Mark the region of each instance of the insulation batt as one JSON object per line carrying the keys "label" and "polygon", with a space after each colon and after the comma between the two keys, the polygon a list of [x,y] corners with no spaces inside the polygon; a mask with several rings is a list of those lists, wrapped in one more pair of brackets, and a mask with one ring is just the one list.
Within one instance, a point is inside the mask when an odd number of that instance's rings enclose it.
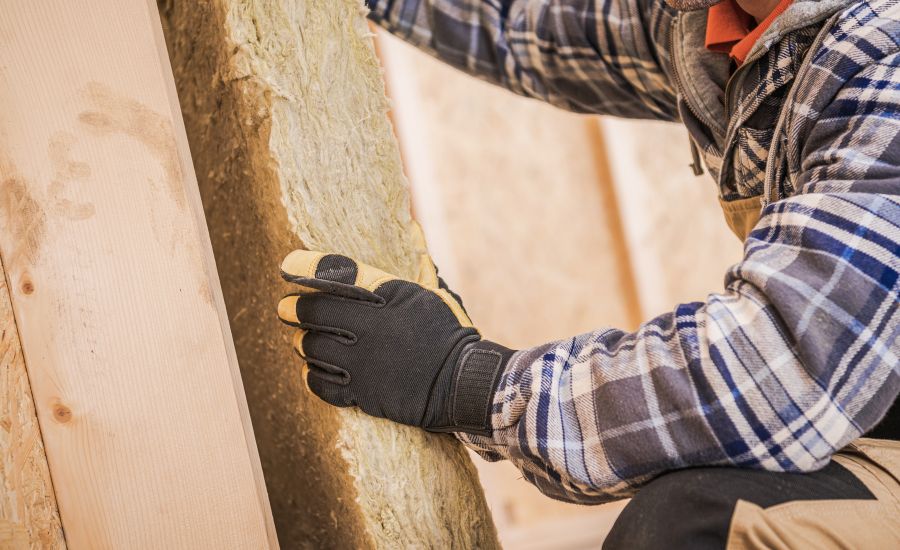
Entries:
{"label": "insulation batt", "polygon": [[405,277],[413,277],[421,245],[410,215],[408,185],[402,173],[399,151],[387,115],[388,108],[380,66],[375,55],[362,0],[201,1],[159,0],[178,89],[280,541],[283,548],[498,548],[496,534],[476,473],[464,449],[451,436],[428,433],[322,404],[304,388],[289,342],[291,334],[279,325],[274,312],[278,299],[290,289],[280,279],[277,268],[286,252],[298,247],[345,254]]}

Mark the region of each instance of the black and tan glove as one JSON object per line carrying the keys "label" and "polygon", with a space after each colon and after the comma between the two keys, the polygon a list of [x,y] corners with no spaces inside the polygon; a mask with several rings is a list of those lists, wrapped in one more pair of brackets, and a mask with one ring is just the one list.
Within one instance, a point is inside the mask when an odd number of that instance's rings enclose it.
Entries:
{"label": "black and tan glove", "polygon": [[344,256],[299,250],[287,256],[282,265],[282,278],[298,285],[298,293],[283,298],[278,307],[279,316],[285,323],[299,328],[293,345],[306,363],[304,373],[309,389],[324,401],[340,407],[357,406],[367,414],[434,431],[458,431],[482,435],[490,433],[490,409],[500,373],[514,351],[482,339],[458,300],[441,282],[429,259],[421,284],[402,279]]}

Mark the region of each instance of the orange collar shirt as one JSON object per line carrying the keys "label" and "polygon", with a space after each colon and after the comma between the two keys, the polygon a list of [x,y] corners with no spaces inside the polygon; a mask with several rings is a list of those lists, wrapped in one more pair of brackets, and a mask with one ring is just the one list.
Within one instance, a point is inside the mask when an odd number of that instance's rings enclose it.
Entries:
{"label": "orange collar shirt", "polygon": [[709,8],[705,43],[707,50],[728,53],[737,65],[741,65],[758,39],[779,15],[791,4],[794,0],[782,0],[766,18],[757,25],[753,17],[741,9],[735,0],[726,0]]}

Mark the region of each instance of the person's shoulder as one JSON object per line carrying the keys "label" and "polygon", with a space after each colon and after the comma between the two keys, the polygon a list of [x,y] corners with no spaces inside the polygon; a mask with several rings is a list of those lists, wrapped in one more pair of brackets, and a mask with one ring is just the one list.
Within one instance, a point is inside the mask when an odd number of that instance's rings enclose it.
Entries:
{"label": "person's shoulder", "polygon": [[[809,130],[818,122],[821,113],[843,93],[845,101],[842,105],[843,110],[854,108],[861,113],[866,113],[866,100],[874,96],[863,89],[873,86],[855,78],[873,65],[884,63],[896,64],[900,58],[897,54],[900,50],[900,0],[858,0],[844,3],[818,31],[820,35],[806,57],[809,67],[795,85],[798,89],[793,101],[806,106],[807,116],[794,116],[789,120],[796,126],[792,131],[798,136]],[[895,71],[889,71],[884,78],[894,78]]]}
{"label": "person's shoulder", "polygon": [[[900,0],[860,0],[857,4],[856,8],[861,8],[863,14],[867,9],[876,17],[891,20],[898,23],[897,16],[900,12]],[[887,23],[887,21],[880,21],[880,23]]]}
{"label": "person's shoulder", "polygon": [[859,0],[851,3],[836,16],[816,55],[815,63],[820,66],[832,67],[840,73],[875,62],[900,51],[900,0]]}
{"label": "person's shoulder", "polygon": [[830,33],[835,42],[855,42],[862,38],[880,35],[889,42],[900,45],[900,0],[858,0],[845,8],[839,15]]}

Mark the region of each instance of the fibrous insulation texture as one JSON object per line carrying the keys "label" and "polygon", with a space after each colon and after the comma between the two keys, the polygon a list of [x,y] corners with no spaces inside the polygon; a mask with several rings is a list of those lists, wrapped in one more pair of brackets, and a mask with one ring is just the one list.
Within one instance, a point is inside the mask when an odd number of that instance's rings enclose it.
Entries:
{"label": "fibrous insulation texture", "polygon": [[374,52],[362,0],[213,0],[195,1],[161,0],[160,5],[182,106],[279,537],[282,547],[491,548],[499,545],[474,468],[462,447],[450,436],[434,435],[321,403],[305,389],[299,375],[299,364],[290,347],[290,332],[278,325],[274,310],[278,298],[291,289],[279,280],[278,266],[283,255],[297,247],[345,254],[405,277],[414,277],[421,245],[410,215],[409,194],[388,116],[380,66]]}

